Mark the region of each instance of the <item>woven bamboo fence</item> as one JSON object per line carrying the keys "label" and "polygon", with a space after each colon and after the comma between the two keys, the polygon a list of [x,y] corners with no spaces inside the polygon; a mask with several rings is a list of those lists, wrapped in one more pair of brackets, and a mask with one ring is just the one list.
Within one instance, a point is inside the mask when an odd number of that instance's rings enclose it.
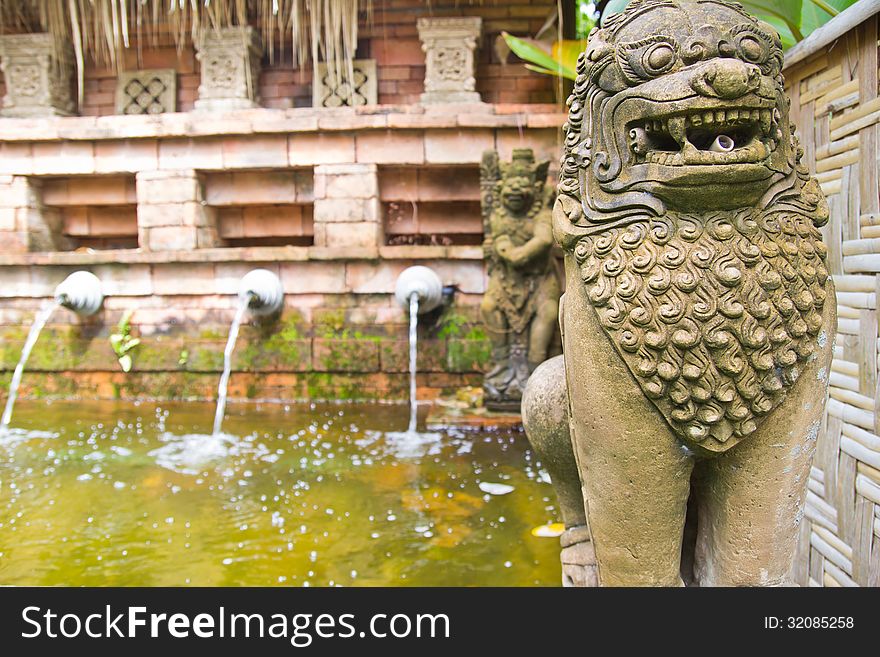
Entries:
{"label": "woven bamboo fence", "polygon": [[792,117],[797,126],[806,160],[828,197],[832,217],[824,231],[837,292],[839,323],[832,367],[828,406],[811,474],[794,573],[795,581],[802,586],[880,586],[880,389],[878,385],[878,298],[880,294],[880,190],[878,186],[878,156],[880,152],[880,98],[878,94],[878,0],[861,0],[789,52],[785,71],[787,89],[792,101]]}

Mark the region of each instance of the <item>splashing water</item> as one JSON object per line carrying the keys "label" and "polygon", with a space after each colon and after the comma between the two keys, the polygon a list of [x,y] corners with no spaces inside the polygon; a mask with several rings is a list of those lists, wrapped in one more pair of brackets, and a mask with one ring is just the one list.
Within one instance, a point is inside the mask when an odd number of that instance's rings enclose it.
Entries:
{"label": "splashing water", "polygon": [[436,432],[417,432],[418,409],[417,390],[417,336],[419,301],[418,293],[413,293],[409,299],[409,312],[410,320],[409,343],[410,397],[410,411],[408,427],[405,432],[398,431],[385,433],[385,439],[399,458],[421,458],[434,454],[441,444],[443,436]]}
{"label": "splashing water", "polygon": [[417,293],[413,293],[410,297],[409,304],[409,315],[410,319],[409,334],[409,359],[410,381],[410,418],[407,433],[411,434],[416,432],[417,424],[417,412],[418,408],[417,399],[417,334],[419,302],[419,297]]}
{"label": "splashing water", "polygon": [[[236,586],[345,585],[358,586],[559,585],[559,540],[536,537],[531,528],[560,520],[551,486],[540,479],[538,465],[521,432],[443,429],[441,439],[412,457],[401,457],[400,444],[388,438],[387,427],[406,428],[409,407],[389,404],[240,404],[246,411],[225,417],[222,437],[208,437],[216,403],[163,403],[161,412],[151,403],[17,400],[12,440],[0,441],[0,580],[5,585],[56,586]],[[484,481],[503,483],[516,489],[507,495],[488,495],[478,487]]]}
{"label": "splashing water", "polygon": [[47,303],[40,309],[35,317],[25,343],[18,363],[15,369],[9,388],[9,393],[0,424],[0,435],[6,432],[12,417],[13,408],[17,397],[19,387],[27,361],[41,331],[56,308],[61,304],[57,299]]}
{"label": "splashing water", "polygon": [[213,435],[216,436],[221,433],[221,428],[225,413],[228,383],[231,372],[232,358],[240,326],[252,298],[248,296],[241,299],[235,315],[231,325],[226,346],[224,350],[224,369],[219,383],[217,404],[213,428]]}

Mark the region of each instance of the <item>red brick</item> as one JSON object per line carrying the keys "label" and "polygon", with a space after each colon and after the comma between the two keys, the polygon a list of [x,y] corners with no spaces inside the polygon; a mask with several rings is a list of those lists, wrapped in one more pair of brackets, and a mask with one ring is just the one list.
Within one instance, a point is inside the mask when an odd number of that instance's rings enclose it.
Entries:
{"label": "red brick", "polygon": [[421,132],[417,131],[385,130],[387,131],[371,131],[358,134],[356,138],[356,154],[358,162],[405,164],[406,163],[419,164],[425,162],[425,153],[424,140]]}
{"label": "red brick", "polygon": [[495,147],[494,134],[489,130],[463,130],[457,131],[435,130],[428,130],[425,134],[425,153],[427,162],[440,164],[455,163],[479,162],[484,151]]}
{"label": "red brick", "polygon": [[380,96],[380,100],[381,102],[381,97],[387,94],[397,94],[397,81],[388,81],[380,80],[378,83],[378,93]]}
{"label": "red brick", "polygon": [[138,231],[137,214],[136,208],[132,206],[120,208],[107,207],[101,208],[89,208],[88,213],[89,235],[94,237],[111,236],[122,236],[137,235]]}
{"label": "red brick", "polygon": [[353,134],[341,133],[332,134],[318,133],[290,134],[288,147],[289,165],[294,166],[303,166],[319,164],[346,163],[355,161],[355,149],[354,138]]}
{"label": "red brick", "polygon": [[420,65],[424,64],[425,56],[418,39],[396,39],[394,40],[385,40],[374,45],[372,52],[373,57],[377,60],[377,65],[381,67],[389,65],[393,66],[408,65]]}
{"label": "red brick", "polygon": [[63,231],[65,235],[74,236],[89,236],[89,231],[88,210],[84,207],[72,207],[65,208],[62,214],[63,220]]}
{"label": "red brick", "polygon": [[97,176],[95,177],[70,177],[46,180],[43,185],[43,202],[47,205],[122,205],[137,203],[134,176]]}
{"label": "red brick", "polygon": [[402,81],[398,83],[398,91],[402,94],[421,94],[424,90],[424,82],[423,78],[418,80]]}
{"label": "red brick", "polygon": [[379,69],[378,73],[380,80],[406,80],[410,78],[410,66],[389,66]]}
{"label": "red brick", "polygon": [[298,236],[304,235],[301,207],[294,205],[285,206],[267,206],[245,207],[242,214],[244,237],[265,237]]}

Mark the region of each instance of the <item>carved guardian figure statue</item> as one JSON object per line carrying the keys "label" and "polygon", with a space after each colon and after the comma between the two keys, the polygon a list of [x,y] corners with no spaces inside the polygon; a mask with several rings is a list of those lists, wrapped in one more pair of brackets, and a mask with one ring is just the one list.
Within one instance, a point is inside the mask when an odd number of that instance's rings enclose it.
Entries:
{"label": "carved guardian figure statue", "polygon": [[573,584],[640,585],[779,585],[787,582],[824,403],[836,325],[834,292],[819,229],[829,218],[824,196],[803,165],[783,88],[781,45],[774,29],[723,0],[637,0],[590,34],[570,100],[558,197],[553,212],[554,237],[565,251],[567,285],[561,315],[565,361],[550,361],[533,375],[523,402],[524,421],[531,439],[550,468],[568,528],[563,537],[564,576]]}
{"label": "carved guardian figure statue", "polygon": [[486,239],[484,248],[488,264],[488,286],[482,302],[481,310],[493,347],[491,367],[484,379],[484,405],[491,410],[515,410],[519,408],[522,392],[533,369],[546,359],[557,321],[560,289],[552,254],[553,240],[550,211],[544,193],[549,162],[536,163],[532,149],[514,149],[511,163],[500,163],[496,150],[484,153],[481,168],[481,197]]}

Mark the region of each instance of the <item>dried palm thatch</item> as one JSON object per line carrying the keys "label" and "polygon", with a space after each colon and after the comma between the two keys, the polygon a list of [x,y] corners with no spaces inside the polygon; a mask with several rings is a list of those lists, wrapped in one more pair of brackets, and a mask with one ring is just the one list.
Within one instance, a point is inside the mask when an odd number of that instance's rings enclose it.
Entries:
{"label": "dried palm thatch", "polygon": [[71,44],[78,74],[78,90],[81,98],[85,58],[89,58],[99,64],[119,67],[124,60],[124,53],[134,41],[138,48],[158,41],[160,32],[170,32],[179,50],[190,39],[197,44],[206,31],[226,27],[251,25],[260,30],[270,58],[274,58],[276,41],[284,51],[289,45],[293,66],[300,66],[308,62],[327,61],[328,75],[341,79],[351,78],[356,47],[359,12],[372,13],[372,0],[0,0],[0,32],[49,32],[56,40],[56,52],[63,55]]}

